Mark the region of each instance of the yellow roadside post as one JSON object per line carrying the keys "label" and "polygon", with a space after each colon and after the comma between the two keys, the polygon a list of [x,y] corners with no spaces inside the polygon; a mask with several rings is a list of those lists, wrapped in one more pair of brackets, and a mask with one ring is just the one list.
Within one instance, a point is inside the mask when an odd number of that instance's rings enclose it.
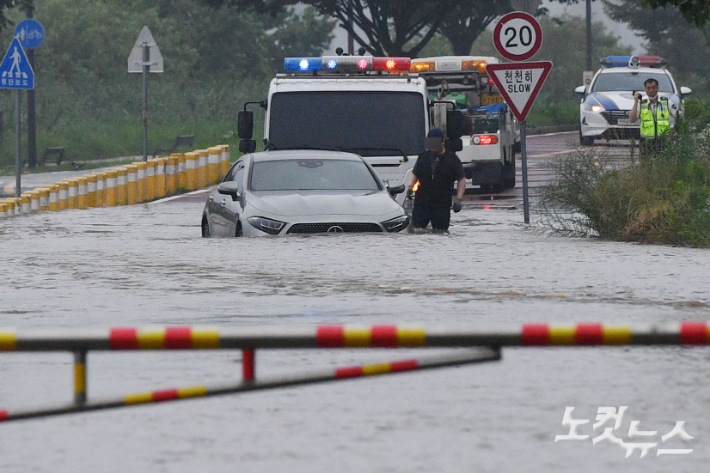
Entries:
{"label": "yellow roadside post", "polygon": [[39,203],[39,210],[42,211],[47,211],[49,208],[49,188],[40,188],[36,190],[38,191],[40,196]]}
{"label": "yellow roadside post", "polygon": [[91,174],[85,176],[87,180],[87,190],[86,205],[88,208],[92,208],[96,207],[97,189],[97,178],[96,174]]}
{"label": "yellow roadside post", "polygon": [[198,154],[194,152],[185,153],[186,165],[186,189],[190,191],[197,189],[197,172]]}
{"label": "yellow roadside post", "polygon": [[185,153],[176,153],[173,155],[178,157],[178,188],[181,192],[187,188],[186,177],[186,162]]}
{"label": "yellow roadside post", "polygon": [[168,195],[174,195],[177,193],[178,183],[178,177],[177,172],[178,164],[178,160],[177,156],[171,156],[167,158],[166,173],[166,190]]}
{"label": "yellow roadside post", "polygon": [[208,153],[208,185],[218,184],[220,177],[220,171],[221,149],[217,147],[211,147],[207,149]]}
{"label": "yellow roadside post", "polygon": [[117,170],[110,170],[106,172],[106,179],[105,202],[107,207],[112,207],[116,206],[117,182],[117,178],[118,174]]}
{"label": "yellow roadside post", "polygon": [[57,183],[59,187],[58,204],[59,202],[59,210],[63,210],[68,208],[68,184],[65,180]]}
{"label": "yellow roadside post", "polygon": [[68,209],[77,209],[78,180],[75,178],[71,179],[67,179],[66,181],[68,185]]}
{"label": "yellow roadside post", "polygon": [[146,186],[147,162],[134,162],[133,165],[137,166],[136,202],[141,203],[146,201]]}
{"label": "yellow roadside post", "polygon": [[105,199],[106,181],[107,176],[105,172],[101,172],[96,174],[96,207],[104,207],[105,203]]}
{"label": "yellow roadside post", "polygon": [[135,165],[127,165],[125,167],[127,175],[127,205],[136,205],[137,183],[137,175],[138,167]]}
{"label": "yellow roadside post", "polygon": [[48,211],[59,211],[58,193],[59,195],[59,187],[57,184],[53,184],[48,186],[49,192],[49,202]]}
{"label": "yellow roadside post", "polygon": [[77,198],[77,209],[85,209],[87,204],[88,185],[88,181],[86,177],[82,176],[77,178],[78,185]]}
{"label": "yellow roadside post", "polygon": [[126,205],[127,199],[127,171],[125,167],[121,167],[116,170],[117,172],[116,198],[116,205]]}

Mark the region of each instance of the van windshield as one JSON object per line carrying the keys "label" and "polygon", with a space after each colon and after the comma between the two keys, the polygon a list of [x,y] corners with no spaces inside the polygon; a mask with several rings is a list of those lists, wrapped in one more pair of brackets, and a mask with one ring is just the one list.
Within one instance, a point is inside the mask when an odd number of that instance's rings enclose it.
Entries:
{"label": "van windshield", "polygon": [[393,149],[399,149],[408,155],[416,155],[423,151],[426,121],[424,99],[421,94],[406,92],[332,92],[317,91],[313,92],[286,92],[273,94],[270,105],[269,141],[278,149],[307,148],[335,149],[355,152],[363,156],[387,156],[400,154]]}

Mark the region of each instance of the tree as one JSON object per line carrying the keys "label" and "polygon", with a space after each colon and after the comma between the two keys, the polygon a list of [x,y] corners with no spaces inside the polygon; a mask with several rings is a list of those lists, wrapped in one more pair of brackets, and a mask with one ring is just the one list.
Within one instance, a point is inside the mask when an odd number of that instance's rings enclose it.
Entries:
{"label": "tree", "polygon": [[675,6],[688,23],[692,23],[699,27],[707,26],[710,21],[710,3],[706,0],[644,0],[644,3],[655,9],[661,7],[665,8],[669,6]]}
{"label": "tree", "polygon": [[12,9],[18,9],[27,15],[31,14],[35,7],[34,4],[34,0],[0,0],[0,32],[5,30],[14,25],[14,22],[9,19],[6,15],[6,12]]}
{"label": "tree", "polygon": [[653,9],[649,6],[644,5],[643,0],[604,0],[605,10],[612,19],[626,23],[641,37],[647,41],[645,47],[650,54],[661,56],[669,60],[668,67],[673,73],[678,85],[686,85],[698,91],[707,89],[710,72],[710,26],[697,27],[688,23],[677,8],[670,6],[666,8]]}
{"label": "tree", "polygon": [[454,55],[469,55],[473,44],[478,37],[491,23],[495,19],[501,15],[511,11],[510,1],[491,1],[476,2],[472,1],[460,3],[445,17],[439,28],[439,32],[449,40],[452,46]]}
{"label": "tree", "polygon": [[[340,22],[339,26],[347,30],[366,51],[377,56],[402,56],[417,57],[438,31],[450,41],[455,54],[468,54],[474,41],[496,17],[510,10],[510,0],[440,0],[435,2],[420,0],[306,0],[302,3],[314,6],[320,13],[334,17]],[[261,11],[276,15],[280,8],[297,3],[293,0],[201,0],[206,3],[213,6],[235,5],[243,9]]]}

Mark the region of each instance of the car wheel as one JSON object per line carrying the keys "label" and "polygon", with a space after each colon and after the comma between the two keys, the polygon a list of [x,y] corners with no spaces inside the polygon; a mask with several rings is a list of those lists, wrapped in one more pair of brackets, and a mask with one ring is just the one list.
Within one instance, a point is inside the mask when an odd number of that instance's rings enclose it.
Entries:
{"label": "car wheel", "polygon": [[202,237],[204,238],[208,238],[211,236],[209,227],[209,223],[205,217],[203,217],[202,224],[201,223],[202,233]]}
{"label": "car wheel", "polygon": [[580,131],[580,144],[583,146],[593,146],[594,142],[594,138],[592,137],[587,137],[583,136],[581,130]]}
{"label": "car wheel", "polygon": [[242,237],[243,235],[243,233],[241,223],[239,220],[237,223],[235,234],[235,237]]}

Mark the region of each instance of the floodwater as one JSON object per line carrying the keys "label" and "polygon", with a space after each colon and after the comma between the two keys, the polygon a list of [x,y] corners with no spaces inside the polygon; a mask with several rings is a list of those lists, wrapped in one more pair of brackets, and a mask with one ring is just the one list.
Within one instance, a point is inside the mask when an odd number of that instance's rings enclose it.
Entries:
{"label": "floodwater", "polygon": [[[523,223],[522,210],[488,211],[468,207],[453,216],[450,234],[343,235],[252,239],[201,239],[199,225],[202,202],[194,199],[130,207],[49,213],[0,220],[0,248],[4,281],[0,293],[0,326],[41,328],[167,325],[253,325],[502,323],[655,322],[709,319],[710,251],[562,238]],[[699,472],[710,462],[710,349],[669,347],[599,347],[591,348],[505,348],[502,361],[475,365],[0,424],[0,473],[17,472],[508,472]],[[240,380],[240,352],[89,353],[89,397],[115,397],[130,393]],[[72,357],[64,353],[0,354],[0,408],[27,407],[72,400]],[[390,361],[445,352],[440,350],[257,351],[257,376]],[[615,436],[626,442],[658,442],[643,459],[638,449],[626,460],[626,449],[606,441],[591,443],[604,429],[592,429],[599,407],[629,407]],[[555,436],[570,433],[562,421],[566,406],[574,406],[573,419],[590,419],[577,430],[587,441],[555,442]],[[671,431],[682,420],[692,443],[673,438],[662,443],[661,436]],[[628,435],[631,421],[640,421],[639,430],[658,432],[651,437],[632,439]],[[694,449],[691,454],[657,456],[657,448]]]}

